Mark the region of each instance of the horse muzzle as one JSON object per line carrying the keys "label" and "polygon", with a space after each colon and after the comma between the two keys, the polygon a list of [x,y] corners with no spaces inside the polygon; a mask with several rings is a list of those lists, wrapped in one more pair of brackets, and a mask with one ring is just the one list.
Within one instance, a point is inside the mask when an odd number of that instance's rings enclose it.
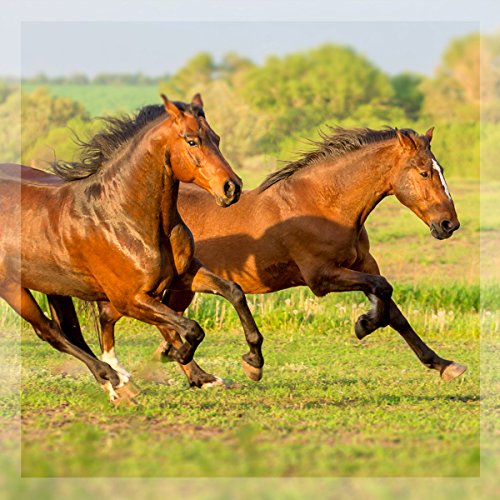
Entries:
{"label": "horse muzzle", "polygon": [[214,193],[215,198],[218,205],[225,208],[235,203],[239,200],[241,193],[241,185],[231,180],[227,180],[223,186],[223,195],[219,195]]}
{"label": "horse muzzle", "polygon": [[457,229],[461,226],[457,219],[456,223],[446,219],[444,219],[439,222],[433,222],[430,226],[431,235],[435,238],[439,240],[450,238]]}

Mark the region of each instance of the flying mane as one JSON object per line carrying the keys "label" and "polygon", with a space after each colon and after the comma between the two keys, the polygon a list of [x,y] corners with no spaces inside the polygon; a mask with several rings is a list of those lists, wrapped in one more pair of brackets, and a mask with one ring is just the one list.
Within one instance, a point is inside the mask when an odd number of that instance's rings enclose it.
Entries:
{"label": "flying mane", "polygon": [[[104,128],[87,141],[83,141],[77,135],[75,139],[80,148],[80,162],[54,161],[51,166],[54,172],[60,177],[67,181],[71,181],[85,178],[97,172],[103,164],[109,161],[116,155],[117,151],[125,145],[142,130],[155,122],[161,117],[166,118],[167,114],[163,105],[149,105],[142,108],[135,114],[131,116],[111,117],[104,117],[100,119],[104,122]],[[203,116],[203,110],[182,102],[174,102],[177,108],[194,116]]]}
{"label": "flying mane", "polygon": [[[305,153],[297,160],[288,164],[281,169],[267,176],[259,187],[260,192],[264,191],[273,185],[290,177],[296,172],[318,161],[330,159],[337,159],[349,153],[360,149],[367,145],[388,140],[396,137],[396,129],[388,127],[382,130],[375,130],[367,128],[359,128],[347,129],[340,127],[328,127],[330,134],[321,133],[321,141],[310,141],[316,146],[315,150]],[[399,129],[403,133],[409,135],[417,136],[417,133],[411,129]]]}

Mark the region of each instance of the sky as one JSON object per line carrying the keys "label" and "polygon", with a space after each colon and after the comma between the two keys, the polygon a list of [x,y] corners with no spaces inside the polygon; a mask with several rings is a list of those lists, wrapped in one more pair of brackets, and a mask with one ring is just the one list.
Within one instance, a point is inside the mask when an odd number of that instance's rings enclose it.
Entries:
{"label": "sky", "polygon": [[42,71],[52,76],[82,72],[92,75],[101,72],[143,72],[152,76],[174,72],[191,56],[203,50],[210,52],[217,58],[227,51],[235,51],[260,63],[270,54],[280,55],[313,47],[326,42],[349,44],[391,75],[406,70],[431,74],[451,38],[479,30],[494,32],[500,23],[500,3],[495,0],[420,0],[416,2],[393,0],[83,0],[2,0],[3,11],[0,21],[0,75],[31,75]]}
{"label": "sky", "polygon": [[26,23],[22,25],[22,75],[28,76],[41,72],[51,76],[81,72],[91,76],[101,72],[142,72],[149,75],[172,74],[184,64],[188,58],[202,51],[209,51],[219,60],[225,52],[234,51],[261,64],[269,54],[280,55],[317,46],[329,42],[348,45],[365,55],[379,67],[392,75],[407,70],[431,75],[450,39],[479,30],[478,22],[429,22],[203,22],[190,22],[150,23],[146,22]]}

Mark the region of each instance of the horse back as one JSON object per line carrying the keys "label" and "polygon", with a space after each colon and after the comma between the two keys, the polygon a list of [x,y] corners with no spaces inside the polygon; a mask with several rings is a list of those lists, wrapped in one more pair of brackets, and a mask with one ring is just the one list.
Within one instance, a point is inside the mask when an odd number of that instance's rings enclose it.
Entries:
{"label": "horse back", "polygon": [[53,174],[34,168],[18,164],[9,163],[0,164],[0,180],[15,180],[24,183],[31,183],[51,185],[56,185],[64,183],[63,179]]}

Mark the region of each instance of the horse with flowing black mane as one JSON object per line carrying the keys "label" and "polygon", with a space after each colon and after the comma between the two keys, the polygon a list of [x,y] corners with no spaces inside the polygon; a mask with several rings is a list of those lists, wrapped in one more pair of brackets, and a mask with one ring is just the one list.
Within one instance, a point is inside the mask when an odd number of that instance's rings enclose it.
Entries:
{"label": "horse with flowing black mane", "polygon": [[[112,119],[107,130],[95,136],[86,147],[81,163],[57,163],[54,168],[63,180],[20,165],[7,164],[0,167],[0,295],[34,328],[37,335],[57,349],[72,355],[84,362],[113,401],[133,393],[128,386],[129,377],[124,373],[111,352],[105,361],[98,360],[84,341],[75,318],[71,316],[71,297],[100,302],[116,314],[127,315],[157,326],[167,326],[186,339],[175,351],[174,358],[183,365],[188,364],[205,333],[196,322],[181,316],[160,301],[164,292],[178,276],[196,267],[198,272],[201,267],[193,258],[194,246],[192,236],[177,211],[179,181],[195,183],[209,193],[222,208],[237,202],[241,191],[241,181],[219,151],[219,138],[205,119],[201,97],[197,94],[189,105],[179,108],[163,96],[165,110],[152,109],[129,120]],[[262,340],[246,307],[245,319],[250,323],[246,338],[250,346],[249,363],[261,368],[263,361],[259,357]],[[48,320],[29,291],[36,290],[48,295],[53,317]]]}

